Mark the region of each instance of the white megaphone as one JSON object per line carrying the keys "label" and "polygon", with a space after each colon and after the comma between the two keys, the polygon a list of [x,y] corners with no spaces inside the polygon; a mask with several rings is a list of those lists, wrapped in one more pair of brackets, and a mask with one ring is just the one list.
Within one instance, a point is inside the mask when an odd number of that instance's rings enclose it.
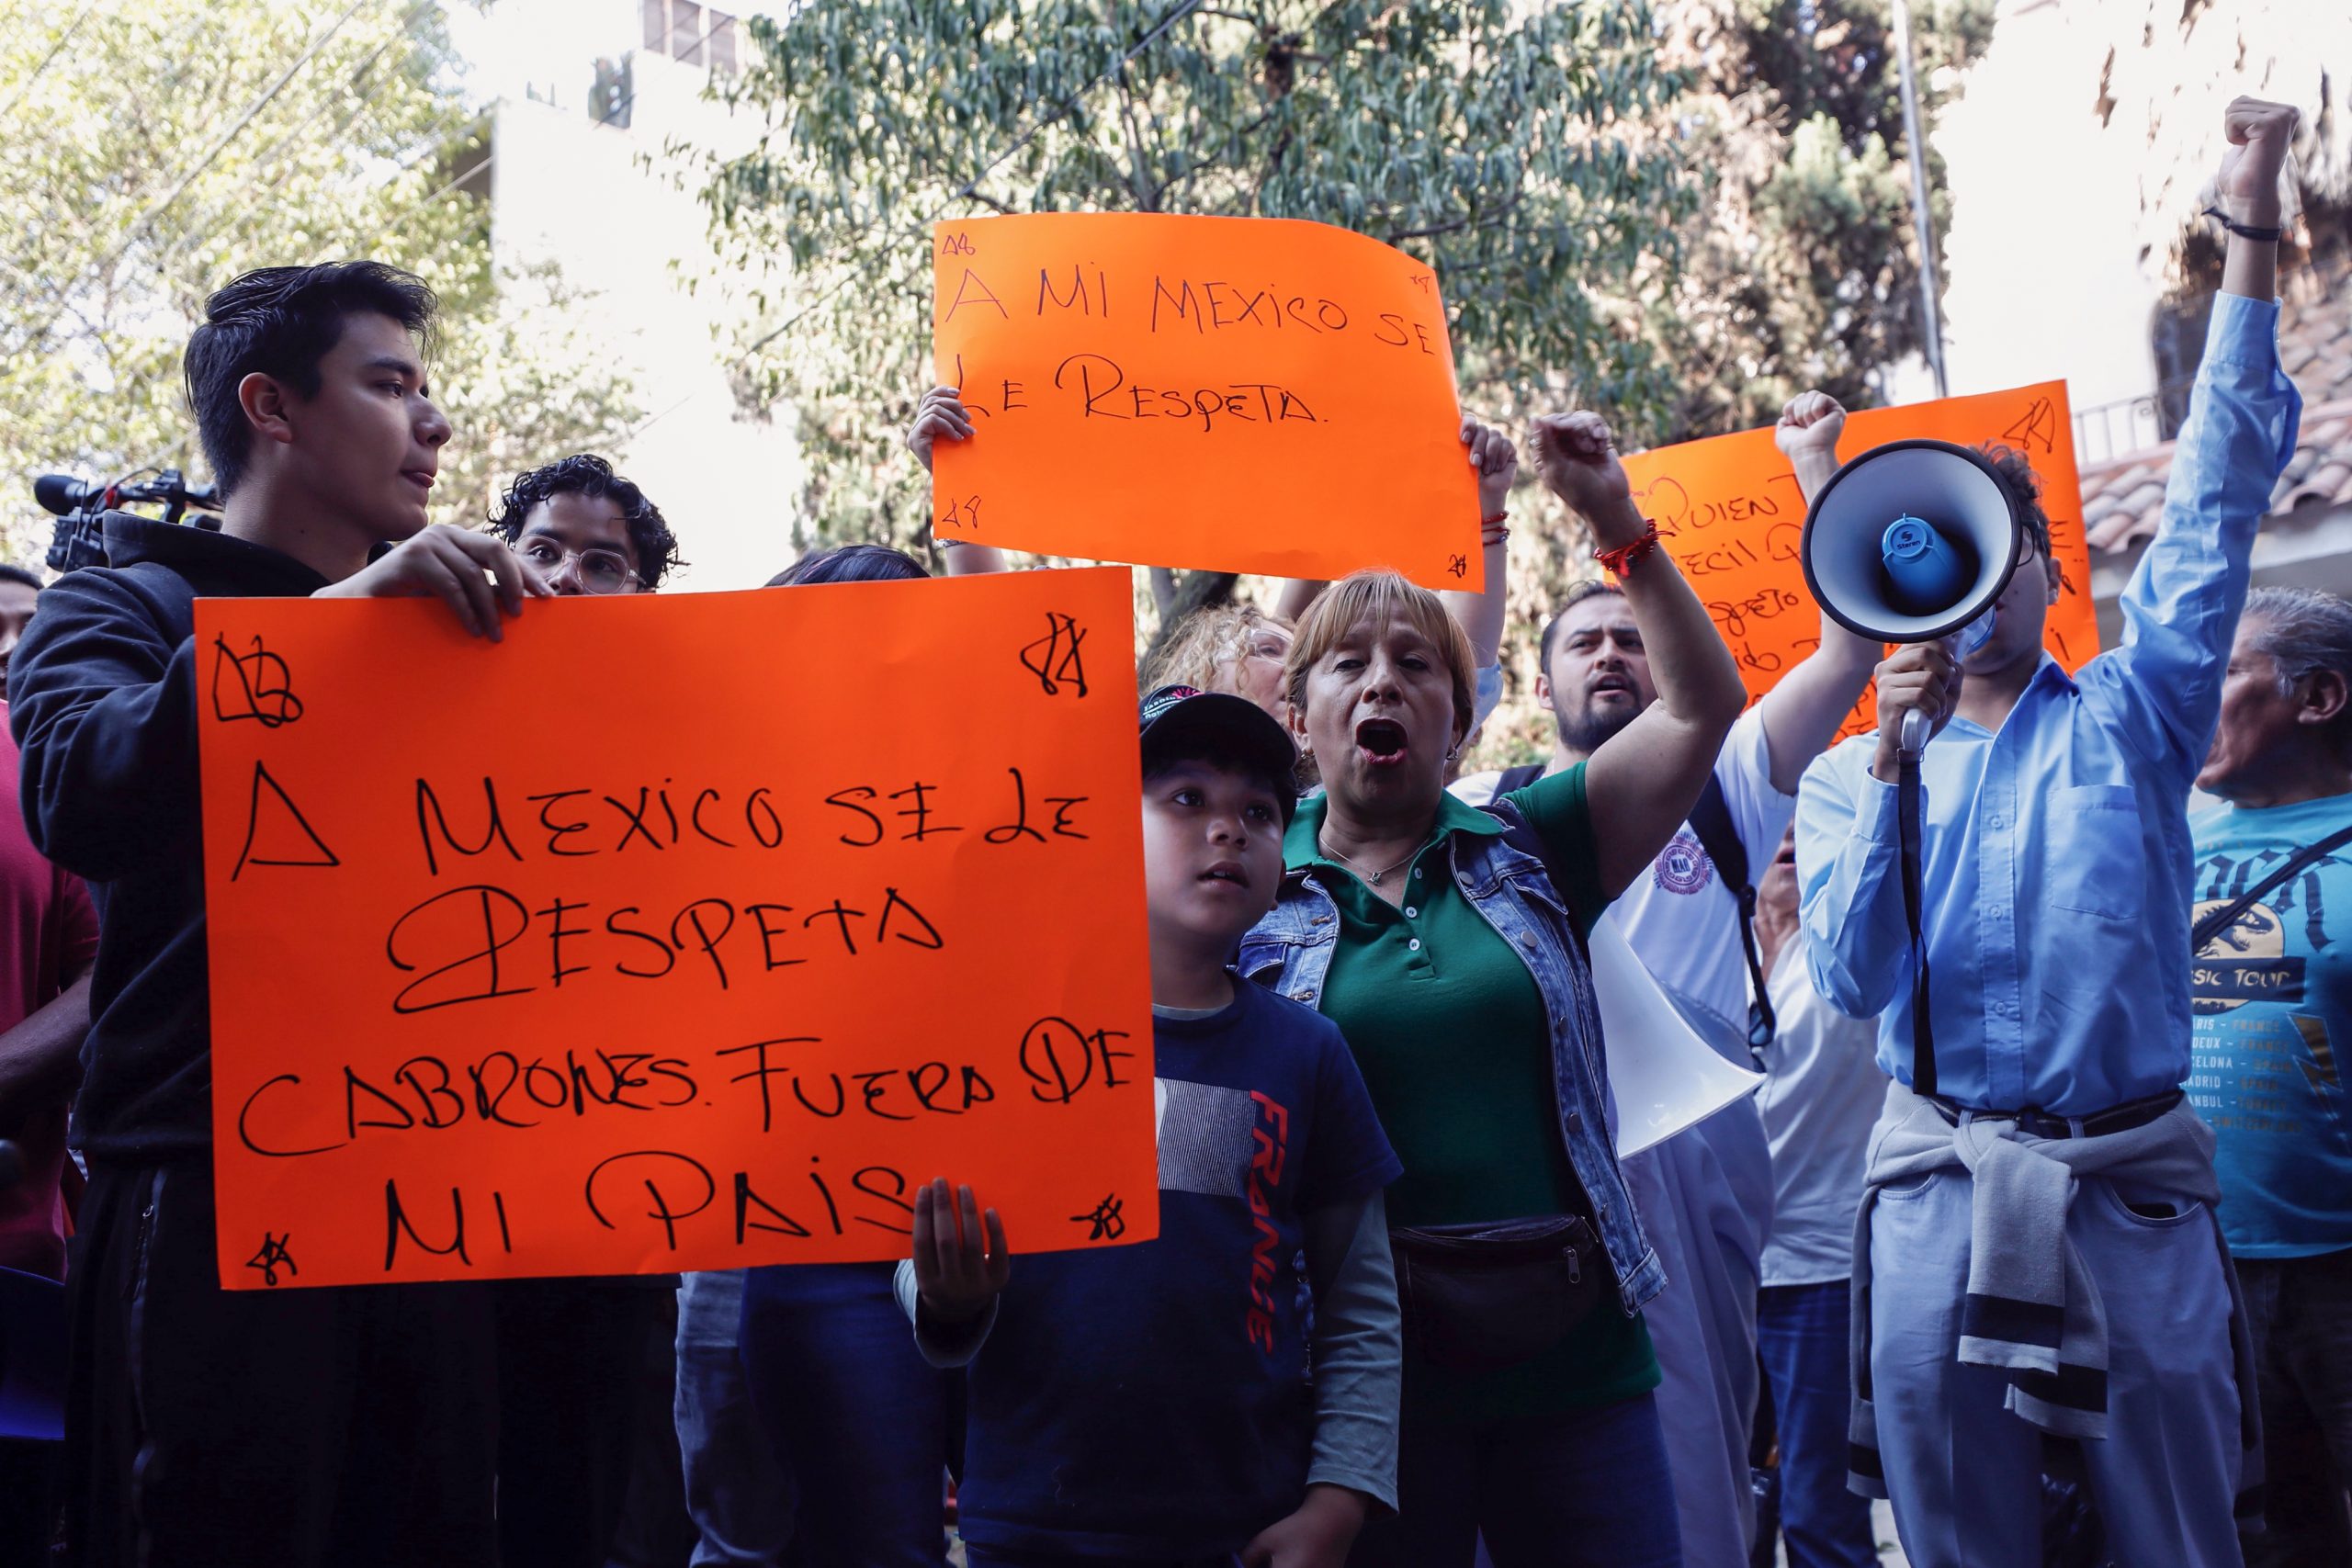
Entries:
{"label": "white megaphone", "polygon": [[[1802,536],[1799,557],[1809,588],[1826,615],[1857,635],[1883,642],[1918,643],[1961,634],[1960,658],[1973,652],[1993,631],[1993,607],[2018,566],[2024,542],[2021,519],[2008,488],[1981,453],[1951,443],[1917,437],[1878,446],[1841,466],[1813,500]],[[1928,739],[1928,716],[1915,710],[1905,713],[1899,750],[1917,757]]]}

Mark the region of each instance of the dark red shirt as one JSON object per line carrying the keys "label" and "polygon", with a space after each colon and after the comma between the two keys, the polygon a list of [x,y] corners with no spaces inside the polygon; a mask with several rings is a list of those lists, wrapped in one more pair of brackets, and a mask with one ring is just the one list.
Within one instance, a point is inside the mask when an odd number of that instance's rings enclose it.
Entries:
{"label": "dark red shirt", "polygon": [[[18,806],[18,750],[6,730],[6,704],[0,703],[0,1032],[12,1028],[50,1001],[93,964],[97,947],[97,924],[88,893],[80,880],[46,861],[31,844]],[[0,1267],[62,1279],[68,1226],[61,1186],[66,1151],[67,1103],[63,1100],[40,1109],[14,1133],[28,1167],[22,1179],[0,1189]]]}

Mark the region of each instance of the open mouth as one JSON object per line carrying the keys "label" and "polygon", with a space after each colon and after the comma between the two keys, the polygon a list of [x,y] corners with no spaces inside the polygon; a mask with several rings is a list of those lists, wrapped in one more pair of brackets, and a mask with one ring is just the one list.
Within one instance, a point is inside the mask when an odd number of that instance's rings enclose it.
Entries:
{"label": "open mouth", "polygon": [[1589,687],[1590,696],[1598,697],[1606,694],[1621,694],[1630,698],[1637,697],[1638,694],[1633,682],[1627,677],[1613,675],[1598,677]]}
{"label": "open mouth", "polygon": [[1355,734],[1356,742],[1370,762],[1377,766],[1392,766],[1403,761],[1408,749],[1407,732],[1401,723],[1386,718],[1373,718],[1360,722]]}
{"label": "open mouth", "polygon": [[1203,873],[1197,880],[1228,884],[1246,889],[1250,884],[1246,870],[1238,863],[1227,861],[1217,863]]}

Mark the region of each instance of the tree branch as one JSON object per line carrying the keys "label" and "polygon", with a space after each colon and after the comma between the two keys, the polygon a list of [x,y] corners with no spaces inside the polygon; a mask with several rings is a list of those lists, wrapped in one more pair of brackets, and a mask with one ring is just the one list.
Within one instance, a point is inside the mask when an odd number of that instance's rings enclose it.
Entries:
{"label": "tree branch", "polygon": [[1162,566],[1152,566],[1147,569],[1151,593],[1162,626],[1166,626],[1171,619],[1176,594],[1176,585],[1173,570]]}
{"label": "tree branch", "polygon": [[[1184,619],[1195,610],[1229,602],[1238,573],[1195,570],[1186,572],[1175,590],[1173,599],[1139,660],[1139,664],[1157,653]],[[1167,570],[1155,568],[1154,572]]]}

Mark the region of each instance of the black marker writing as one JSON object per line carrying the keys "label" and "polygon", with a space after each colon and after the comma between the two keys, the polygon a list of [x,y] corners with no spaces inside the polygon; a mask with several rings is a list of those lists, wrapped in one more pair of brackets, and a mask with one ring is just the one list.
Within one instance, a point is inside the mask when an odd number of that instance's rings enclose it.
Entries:
{"label": "black marker writing", "polygon": [[224,637],[216,637],[216,655],[210,690],[216,717],[223,722],[251,719],[270,730],[300,719],[304,707],[290,687],[290,672],[284,658],[267,651],[258,635],[252,638],[253,652],[241,655],[233,652]]}
{"label": "black marker writing", "polygon": [[1039,679],[1041,689],[1046,695],[1057,695],[1065,685],[1074,688],[1075,694],[1082,699],[1088,693],[1080,648],[1087,634],[1069,615],[1047,611],[1047,634],[1023,646],[1019,654],[1022,664]]}
{"label": "black marker writing", "polygon": [[282,1266],[290,1275],[299,1275],[299,1268],[294,1262],[286,1246],[290,1240],[290,1231],[284,1236],[273,1235],[266,1230],[263,1243],[246,1267],[262,1270],[266,1286],[274,1287],[279,1283],[277,1269]]}

